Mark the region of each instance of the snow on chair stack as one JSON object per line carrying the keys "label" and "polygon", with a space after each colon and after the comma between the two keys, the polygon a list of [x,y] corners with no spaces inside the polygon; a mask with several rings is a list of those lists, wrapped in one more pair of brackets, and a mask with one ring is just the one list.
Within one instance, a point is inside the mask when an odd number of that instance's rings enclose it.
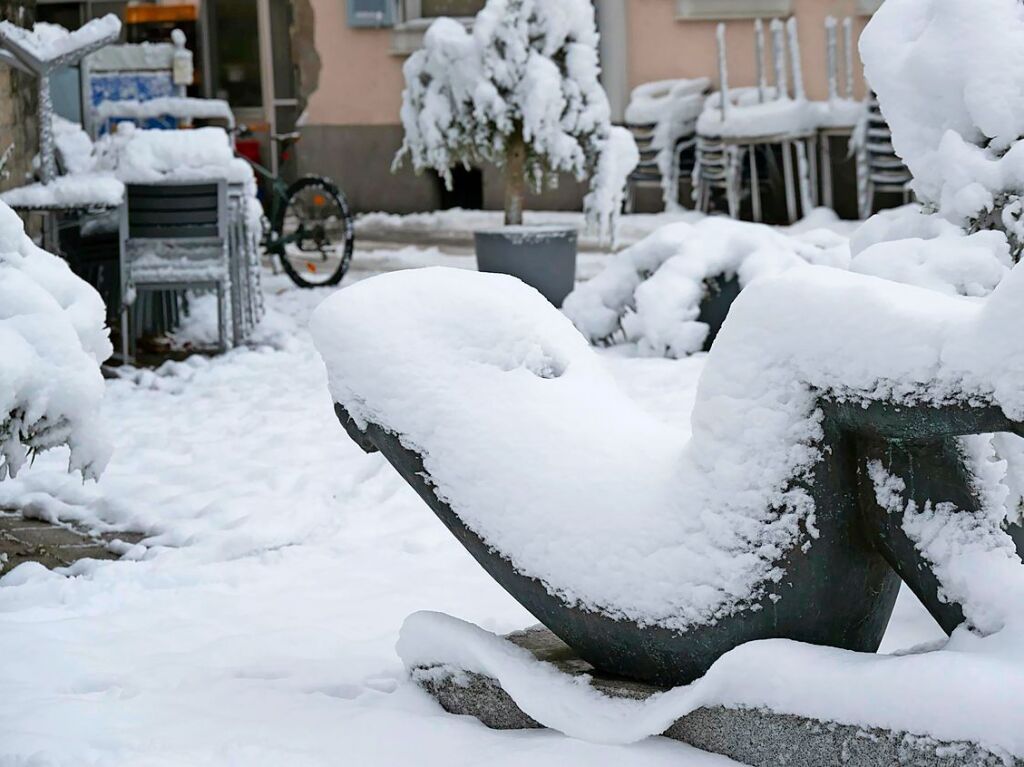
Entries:
{"label": "snow on chair stack", "polygon": [[683,79],[657,81],[643,84],[633,90],[625,115],[626,127],[631,131],[640,153],[640,162],[628,179],[627,211],[635,210],[637,190],[648,186],[661,189],[665,209],[669,210],[679,207],[679,183],[684,174],[691,175],[695,162],[696,140],[696,122],[701,112],[710,81],[705,77],[691,80]]}

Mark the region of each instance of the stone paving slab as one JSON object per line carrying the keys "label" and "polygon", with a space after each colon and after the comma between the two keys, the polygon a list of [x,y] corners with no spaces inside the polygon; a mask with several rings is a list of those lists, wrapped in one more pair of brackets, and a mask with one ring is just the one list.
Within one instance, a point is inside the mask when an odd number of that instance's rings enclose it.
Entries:
{"label": "stone paving slab", "polygon": [[0,576],[25,562],[37,562],[49,568],[65,567],[83,559],[118,559],[126,547],[139,543],[145,536],[138,533],[123,532],[95,535],[76,529],[70,525],[58,525],[35,519],[26,519],[16,512],[0,510]]}
{"label": "stone paving slab", "polygon": [[[903,732],[853,726],[785,714],[763,709],[734,709],[722,707],[703,707],[679,719],[663,735],[754,767],[929,767],[1024,767],[1024,761],[994,753],[977,744],[964,742],[944,742]],[[473,716],[490,728],[499,730],[539,728],[543,727],[522,711],[495,679],[473,672],[460,671],[444,665],[412,669],[412,678],[450,713]],[[508,635],[507,639],[571,675],[591,674],[591,685],[610,696],[642,700],[662,689],[599,674],[546,628],[536,627]]]}

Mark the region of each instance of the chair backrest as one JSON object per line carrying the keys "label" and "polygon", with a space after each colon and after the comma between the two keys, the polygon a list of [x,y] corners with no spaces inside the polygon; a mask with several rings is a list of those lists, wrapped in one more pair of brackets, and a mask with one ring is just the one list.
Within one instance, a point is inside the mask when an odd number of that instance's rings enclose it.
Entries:
{"label": "chair backrest", "polygon": [[146,239],[175,240],[201,238],[225,238],[227,229],[226,184],[222,181],[184,184],[127,184],[126,236],[131,239]]}

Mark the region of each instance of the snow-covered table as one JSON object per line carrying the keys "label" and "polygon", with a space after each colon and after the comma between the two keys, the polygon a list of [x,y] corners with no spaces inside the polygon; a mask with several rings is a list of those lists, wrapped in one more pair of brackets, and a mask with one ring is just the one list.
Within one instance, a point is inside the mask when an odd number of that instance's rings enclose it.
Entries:
{"label": "snow-covered table", "polygon": [[42,219],[42,248],[55,254],[60,252],[59,229],[60,219],[108,212],[118,209],[123,204],[125,185],[110,174],[102,173],[84,173],[59,176],[49,183],[38,182],[9,190],[0,195],[0,200],[24,216],[39,214]]}

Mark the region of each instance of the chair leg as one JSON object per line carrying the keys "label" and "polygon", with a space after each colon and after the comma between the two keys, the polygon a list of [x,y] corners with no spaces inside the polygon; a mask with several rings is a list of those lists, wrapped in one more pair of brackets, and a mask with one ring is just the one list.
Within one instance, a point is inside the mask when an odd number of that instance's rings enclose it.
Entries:
{"label": "chair leg", "polygon": [[122,363],[127,364],[133,361],[130,355],[129,342],[129,318],[130,312],[128,306],[124,305],[122,307],[120,325]]}
{"label": "chair leg", "polygon": [[814,207],[814,196],[812,186],[814,182],[811,166],[808,160],[808,143],[802,139],[795,142],[797,161],[797,181],[800,198],[801,216],[807,216]]}
{"label": "chair leg", "polygon": [[752,217],[754,222],[761,223],[762,217],[759,176],[757,166],[757,154],[756,147],[752,146],[749,153],[749,161],[751,185],[751,197]]}
{"label": "chair leg", "polygon": [[788,219],[790,224],[795,223],[797,219],[796,200],[796,193],[794,181],[793,164],[792,152],[793,148],[792,142],[786,140],[782,145],[783,168],[784,176],[785,195]]}
{"label": "chair leg", "polygon": [[826,207],[831,209],[834,208],[834,196],[832,172],[830,139],[828,135],[822,135],[820,139],[819,152],[820,156],[822,191],[822,204]]}
{"label": "chair leg", "polygon": [[227,337],[225,295],[226,293],[223,282],[217,284],[218,325],[219,341],[219,350],[222,354],[227,351]]}

